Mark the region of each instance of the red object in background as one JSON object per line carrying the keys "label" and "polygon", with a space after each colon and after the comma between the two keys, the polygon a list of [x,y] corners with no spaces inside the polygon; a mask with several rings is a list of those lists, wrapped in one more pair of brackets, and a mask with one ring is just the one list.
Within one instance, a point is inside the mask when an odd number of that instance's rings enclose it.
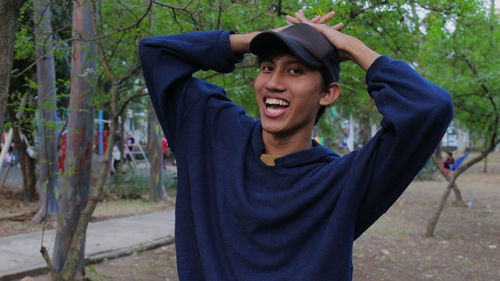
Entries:
{"label": "red object in background", "polygon": [[[106,151],[109,134],[109,131],[104,131],[102,132],[103,136],[102,138],[103,142],[103,155]],[[94,152],[98,154],[99,150],[99,136],[100,132],[96,131],[95,134],[95,138],[94,142],[96,150]]]}
{"label": "red object in background", "polygon": [[[66,152],[67,144],[67,131],[64,131],[61,135],[58,141],[59,153],[58,164],[58,168],[61,173],[64,173],[64,164]],[[107,143],[109,135],[109,131],[103,131],[103,149],[104,153],[106,151]],[[99,132],[95,131],[95,140],[94,142],[96,149],[95,153],[97,154],[98,153],[99,137]]]}
{"label": "red object in background", "polygon": [[58,161],[58,168],[62,175],[63,172],[64,174],[64,163],[67,145],[67,133],[65,130],[61,135],[58,141],[59,156]]}
{"label": "red object in background", "polygon": [[168,143],[165,137],[162,137],[162,150],[165,154],[167,152],[168,148]]}

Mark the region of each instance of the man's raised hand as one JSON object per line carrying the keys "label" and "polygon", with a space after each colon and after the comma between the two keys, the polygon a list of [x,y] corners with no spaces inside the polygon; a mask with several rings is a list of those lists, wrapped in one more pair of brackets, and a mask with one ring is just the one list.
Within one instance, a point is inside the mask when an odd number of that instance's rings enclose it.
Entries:
{"label": "man's raised hand", "polygon": [[[286,18],[290,23],[295,24],[299,23],[318,24],[324,24],[335,16],[335,12],[333,11],[330,12],[323,16],[319,16],[319,15],[310,20],[306,18],[302,9],[300,9],[300,10],[294,13],[295,18],[289,15],[286,15]],[[330,27],[332,28],[339,31],[344,27],[343,23],[339,23]]]}
{"label": "man's raised hand", "polygon": [[293,24],[302,23],[309,24],[323,34],[336,48],[341,61],[352,60],[366,71],[371,65],[380,55],[366,46],[365,44],[358,39],[343,33],[339,31],[345,26],[341,23],[331,26],[324,24],[329,20],[335,16],[334,11],[330,12],[323,16],[317,16],[310,20],[308,20],[305,16],[302,10],[297,11],[294,17],[286,15],[286,19]]}

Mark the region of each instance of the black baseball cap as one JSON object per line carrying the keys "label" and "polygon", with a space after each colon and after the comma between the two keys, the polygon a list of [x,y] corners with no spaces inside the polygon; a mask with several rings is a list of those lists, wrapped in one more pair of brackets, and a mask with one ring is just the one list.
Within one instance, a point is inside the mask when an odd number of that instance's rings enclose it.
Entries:
{"label": "black baseball cap", "polygon": [[250,52],[258,56],[262,56],[274,51],[281,50],[289,50],[307,65],[319,68],[324,74],[328,84],[339,80],[340,70],[340,61],[335,46],[317,30],[308,24],[302,23],[298,23],[290,26],[278,32],[272,31],[263,32],[254,37],[250,43],[249,48]]}

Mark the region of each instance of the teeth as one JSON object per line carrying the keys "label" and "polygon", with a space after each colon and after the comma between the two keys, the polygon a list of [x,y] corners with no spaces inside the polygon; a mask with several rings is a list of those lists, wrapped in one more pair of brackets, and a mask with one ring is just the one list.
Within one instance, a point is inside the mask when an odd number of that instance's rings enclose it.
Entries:
{"label": "teeth", "polygon": [[276,105],[285,106],[289,106],[289,103],[283,100],[275,98],[267,98],[265,102],[266,102],[267,105]]}
{"label": "teeth", "polygon": [[271,108],[266,109],[271,113],[274,114],[276,114],[280,113],[284,111],[284,109],[282,109],[276,108],[278,109]]}

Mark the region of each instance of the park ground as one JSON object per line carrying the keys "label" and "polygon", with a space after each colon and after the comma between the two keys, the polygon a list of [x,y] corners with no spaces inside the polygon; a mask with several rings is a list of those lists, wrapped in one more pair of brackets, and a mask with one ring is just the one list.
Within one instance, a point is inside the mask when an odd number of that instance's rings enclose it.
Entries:
{"label": "park ground", "polygon": [[[469,208],[457,207],[452,204],[454,198],[452,193],[436,229],[435,237],[425,237],[424,232],[427,224],[445,187],[446,183],[437,176],[435,180],[414,181],[392,208],[355,242],[353,253],[354,281],[381,280],[426,280],[481,281],[500,280],[500,153],[496,152],[488,158],[487,173],[483,172],[483,163],[477,164],[460,177],[457,183]],[[175,245],[168,245],[152,250],[136,253],[130,256],[106,261],[99,264],[88,265],[86,271],[90,280],[177,280],[175,252]],[[104,201],[94,215],[98,221],[112,217],[150,212],[172,208],[171,202],[151,203],[140,200],[116,200],[110,199]],[[37,206],[33,204],[24,204],[16,201],[17,195],[9,191],[3,191],[0,195],[0,218],[7,215],[27,213]],[[25,221],[10,221],[0,220],[0,237],[39,229],[40,227]],[[33,276],[36,281],[50,280],[48,276]]]}

